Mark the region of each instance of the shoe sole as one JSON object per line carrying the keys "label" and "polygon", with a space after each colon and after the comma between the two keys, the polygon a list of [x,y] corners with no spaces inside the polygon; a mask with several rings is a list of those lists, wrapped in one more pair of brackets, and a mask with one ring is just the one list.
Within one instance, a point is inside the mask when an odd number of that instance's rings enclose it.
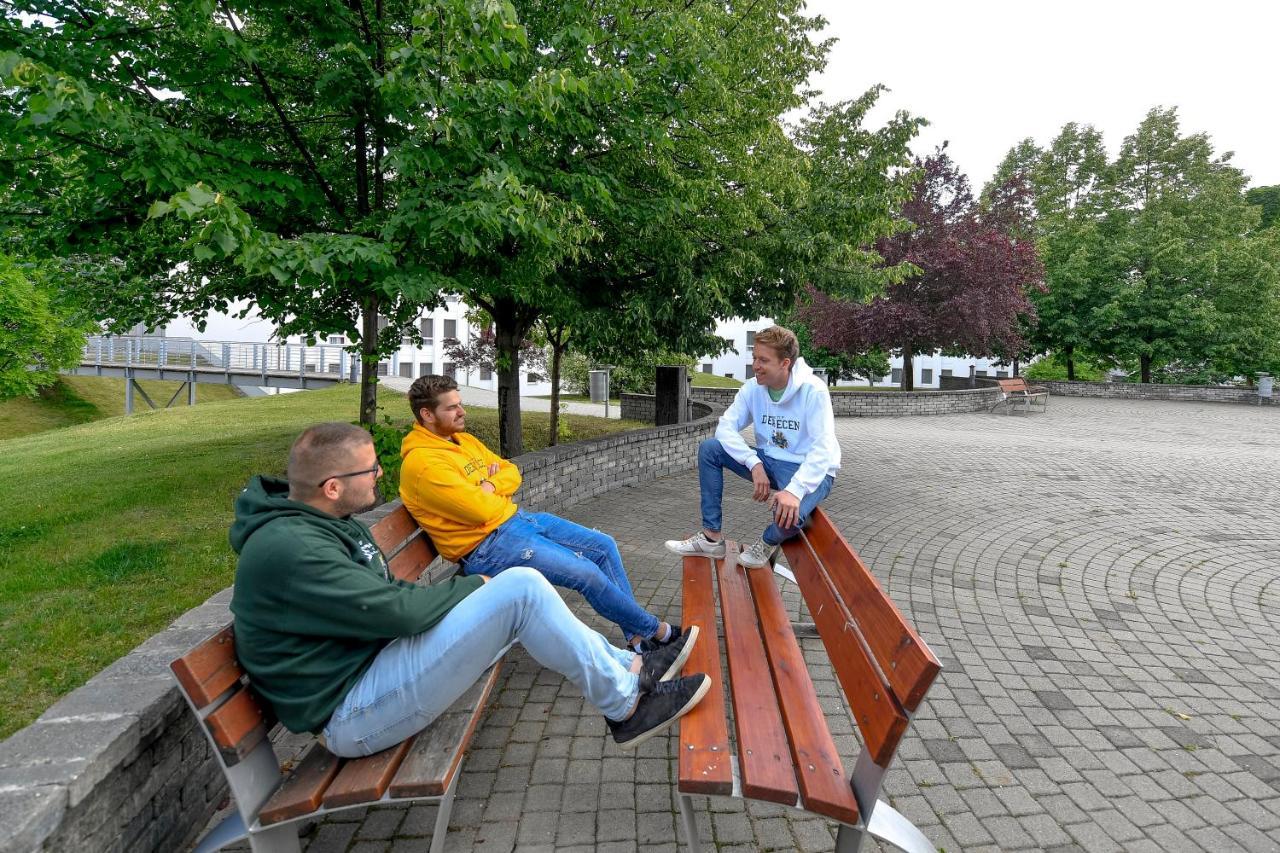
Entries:
{"label": "shoe sole", "polygon": [[679,673],[687,661],[700,633],[700,628],[695,625],[687,627],[688,638],[685,642],[678,657],[674,660],[665,673],[659,679],[660,683],[669,681]]}
{"label": "shoe sole", "polygon": [[715,558],[724,558],[727,552],[723,546],[717,550],[708,551],[698,550],[683,550],[676,546],[664,543],[664,547],[671,553],[677,556],[701,556]]}
{"label": "shoe sole", "polygon": [[634,749],[651,737],[665,730],[695,707],[703,698],[710,689],[713,681],[709,675],[704,677],[703,683],[691,698],[677,713],[650,729],[623,743],[616,743],[619,748],[625,750],[630,750]]}

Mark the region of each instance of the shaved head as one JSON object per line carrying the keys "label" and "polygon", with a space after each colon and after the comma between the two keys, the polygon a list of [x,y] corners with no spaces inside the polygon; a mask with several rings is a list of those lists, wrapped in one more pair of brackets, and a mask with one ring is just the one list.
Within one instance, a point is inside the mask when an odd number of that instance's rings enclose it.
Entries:
{"label": "shaved head", "polygon": [[291,498],[300,499],[313,496],[325,480],[345,472],[355,451],[364,446],[373,443],[370,434],[359,426],[342,422],[329,422],[315,425],[304,431],[292,445],[288,461],[287,478],[289,482]]}

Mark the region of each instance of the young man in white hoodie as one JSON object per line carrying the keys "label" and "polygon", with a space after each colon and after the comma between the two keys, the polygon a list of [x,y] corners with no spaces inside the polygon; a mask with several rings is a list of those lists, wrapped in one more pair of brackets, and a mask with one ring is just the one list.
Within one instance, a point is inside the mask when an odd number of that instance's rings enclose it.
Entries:
{"label": "young man in white hoodie", "polygon": [[[703,441],[699,449],[699,475],[703,529],[686,540],[667,540],[665,547],[674,554],[723,556],[726,548],[721,534],[724,469],[729,470],[753,483],[753,499],[761,503],[772,499],[773,523],[738,558],[742,565],[755,568],[769,565],[782,542],[797,535],[813,510],[830,493],[842,454],[834,432],[834,418],[827,386],[799,356],[798,340],[791,330],[776,325],[755,335],[753,358],[754,380],[746,381],[720,420],[714,437]],[[756,436],[756,448],[749,446],[739,432],[750,423]]]}

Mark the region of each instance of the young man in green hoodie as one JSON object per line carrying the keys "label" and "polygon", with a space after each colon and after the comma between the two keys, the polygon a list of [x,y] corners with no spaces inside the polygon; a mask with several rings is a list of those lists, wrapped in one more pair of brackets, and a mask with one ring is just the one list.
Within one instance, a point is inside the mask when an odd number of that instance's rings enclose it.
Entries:
{"label": "young man in green hoodie", "polygon": [[425,587],[392,578],[367,526],[352,517],[377,503],[376,483],[382,472],[369,434],[352,424],[328,423],[311,427],[298,438],[289,453],[288,480],[256,475],[237,498],[230,542],[239,555],[232,601],[238,656],[260,694],[290,731],[323,733],[329,749],[341,757],[357,757],[384,750],[423,729],[460,697],[510,644],[520,642],[535,660],[571,679],[604,715],[617,744],[631,749],[691,710],[707,692],[711,679],[704,674],[676,677],[688,654],[676,643],[642,656],[615,647],[575,618],[542,575],[532,569],[512,568],[495,577],[458,577]]}

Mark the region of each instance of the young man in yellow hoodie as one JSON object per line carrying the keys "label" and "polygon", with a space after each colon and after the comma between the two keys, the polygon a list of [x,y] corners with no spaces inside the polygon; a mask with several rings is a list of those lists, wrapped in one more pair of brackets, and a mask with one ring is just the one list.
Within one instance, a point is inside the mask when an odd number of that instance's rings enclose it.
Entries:
{"label": "young man in yellow hoodie", "polygon": [[[626,642],[643,651],[672,643],[683,635],[680,627],[659,620],[636,602],[615,541],[608,535],[546,513],[529,513],[519,509],[512,499],[522,480],[516,465],[499,457],[465,430],[465,412],[455,380],[444,376],[422,376],[412,384],[408,398],[417,423],[403,441],[400,495],[407,509],[429,535],[441,556],[459,563],[465,574],[495,575],[513,566],[530,566],[554,584],[581,592],[597,613],[620,626]],[[690,626],[685,647],[691,649],[696,639],[697,626]]]}

